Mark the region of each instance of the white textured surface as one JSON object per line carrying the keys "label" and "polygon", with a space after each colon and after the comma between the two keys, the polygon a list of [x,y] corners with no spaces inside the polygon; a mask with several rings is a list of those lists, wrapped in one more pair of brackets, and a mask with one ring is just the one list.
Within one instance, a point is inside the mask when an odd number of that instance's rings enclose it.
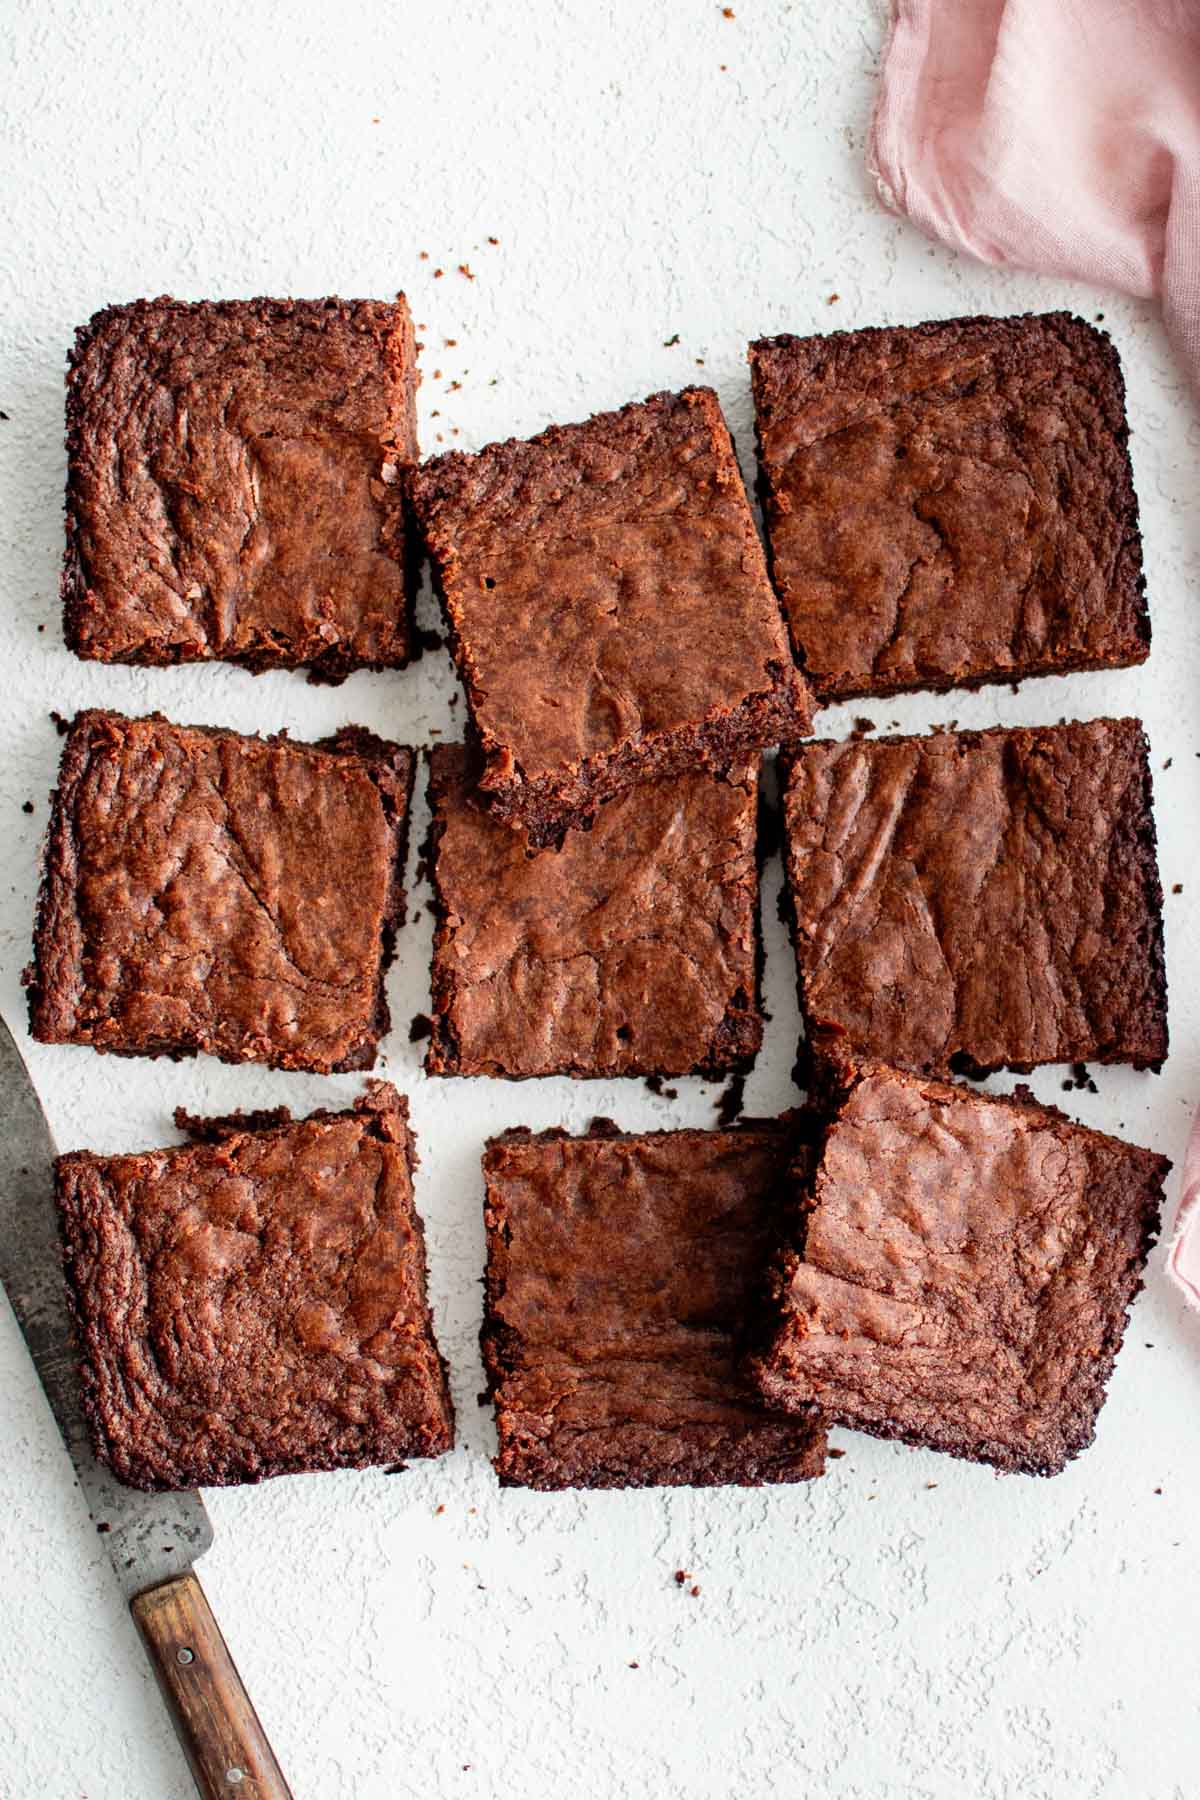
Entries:
{"label": "white textured surface", "polygon": [[[1196,901],[1200,778],[1197,461],[1200,425],[1149,308],[952,260],[877,209],[861,161],[880,27],[869,5],[736,0],[734,21],[707,0],[570,0],[449,5],[9,0],[0,70],[7,117],[0,443],[4,704],[0,717],[0,825],[8,852],[0,892],[0,1004],[18,1029],[40,834],[59,745],[46,713],[94,703],[309,736],[350,718],[414,742],[454,727],[445,654],[399,676],[359,675],[337,691],[217,668],[143,673],[78,665],[61,647],[58,619],[63,351],[74,326],[105,302],[169,290],[182,297],[409,293],[425,339],[422,439],[471,446],[702,376],[719,386],[748,463],[751,441],[744,343],[754,334],[1066,304],[1107,318],[1126,360],[1156,637],[1150,665],[1135,673],[853,708],[885,724],[1030,722],[1116,710],[1143,713],[1154,739],[1164,882],[1188,889],[1167,903],[1174,1053],[1162,1077],[1099,1070],[1099,1096],[1061,1093],[1062,1071],[1041,1071],[1037,1093],[1178,1158],[1199,1084]],[[1180,1799],[1196,1792],[1200,1322],[1183,1316],[1154,1261],[1092,1450],[1054,1482],[1014,1479],[840,1432],[846,1456],[809,1490],[543,1497],[497,1492],[475,1340],[482,1254],[478,1157],[483,1136],[505,1124],[709,1122],[716,1090],[687,1083],[674,1107],[632,1083],[426,1084],[405,1026],[427,1003],[428,914],[402,936],[387,1069],[413,1097],[438,1327],[452,1365],[462,1447],[427,1471],[291,1479],[210,1499],[219,1538],[201,1573],[299,1800],[394,1800],[398,1796],[787,1796]],[[184,1800],[192,1790],[9,1314],[0,1306],[0,1516],[6,1572],[0,1650],[0,1794]],[[168,1140],[170,1109],[330,1101],[358,1085],[216,1065],[130,1062],[35,1046],[29,1061],[62,1147],[131,1148]],[[788,1104],[796,1011],[770,871],[769,1045],[748,1088],[753,1111]],[[676,1588],[675,1569],[693,1571],[700,1597]]]}

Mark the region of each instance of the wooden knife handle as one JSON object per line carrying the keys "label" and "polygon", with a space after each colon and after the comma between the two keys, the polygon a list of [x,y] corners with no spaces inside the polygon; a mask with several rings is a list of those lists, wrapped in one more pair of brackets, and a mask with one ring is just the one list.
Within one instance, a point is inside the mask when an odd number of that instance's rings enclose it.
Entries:
{"label": "wooden knife handle", "polygon": [[174,1725],[203,1800],[292,1800],[292,1796],[196,1576],[191,1572],[137,1595],[130,1604],[172,1714]]}

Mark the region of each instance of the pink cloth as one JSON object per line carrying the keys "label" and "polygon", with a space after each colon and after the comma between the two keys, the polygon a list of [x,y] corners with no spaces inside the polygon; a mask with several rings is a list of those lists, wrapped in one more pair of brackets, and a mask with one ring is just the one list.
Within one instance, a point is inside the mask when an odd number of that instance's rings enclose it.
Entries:
{"label": "pink cloth", "polygon": [[1190,1305],[1200,1308],[1200,1114],[1194,1123],[1184,1163],[1182,1189],[1174,1236],[1167,1258],[1168,1272],[1183,1292]]}
{"label": "pink cloth", "polygon": [[937,239],[990,263],[1085,279],[1144,297],[1160,293],[1167,329],[1200,389],[1200,0],[892,0],[893,23],[871,137],[870,161],[884,201]]}

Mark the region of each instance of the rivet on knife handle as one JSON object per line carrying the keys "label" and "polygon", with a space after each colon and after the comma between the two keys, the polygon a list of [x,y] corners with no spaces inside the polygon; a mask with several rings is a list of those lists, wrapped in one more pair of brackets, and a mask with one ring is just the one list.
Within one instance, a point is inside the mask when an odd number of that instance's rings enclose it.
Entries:
{"label": "rivet on knife handle", "polygon": [[289,1789],[194,1572],[142,1592],[131,1601],[131,1610],[147,1646],[200,1794],[207,1800],[293,1800]]}

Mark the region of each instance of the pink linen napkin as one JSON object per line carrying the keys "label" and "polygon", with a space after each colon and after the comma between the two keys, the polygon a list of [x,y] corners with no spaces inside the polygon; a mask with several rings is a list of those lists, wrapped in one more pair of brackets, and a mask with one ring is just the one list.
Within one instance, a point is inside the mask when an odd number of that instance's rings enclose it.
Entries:
{"label": "pink linen napkin", "polygon": [[1168,1254],[1167,1269],[1191,1306],[1200,1308],[1200,1114],[1198,1114],[1192,1132],[1184,1163],[1181,1197],[1174,1235]]}
{"label": "pink linen napkin", "polygon": [[868,156],[883,200],[929,234],[986,262],[1095,281],[1142,297],[1161,293],[1166,327],[1200,389],[1200,0],[892,0],[892,22]]}

